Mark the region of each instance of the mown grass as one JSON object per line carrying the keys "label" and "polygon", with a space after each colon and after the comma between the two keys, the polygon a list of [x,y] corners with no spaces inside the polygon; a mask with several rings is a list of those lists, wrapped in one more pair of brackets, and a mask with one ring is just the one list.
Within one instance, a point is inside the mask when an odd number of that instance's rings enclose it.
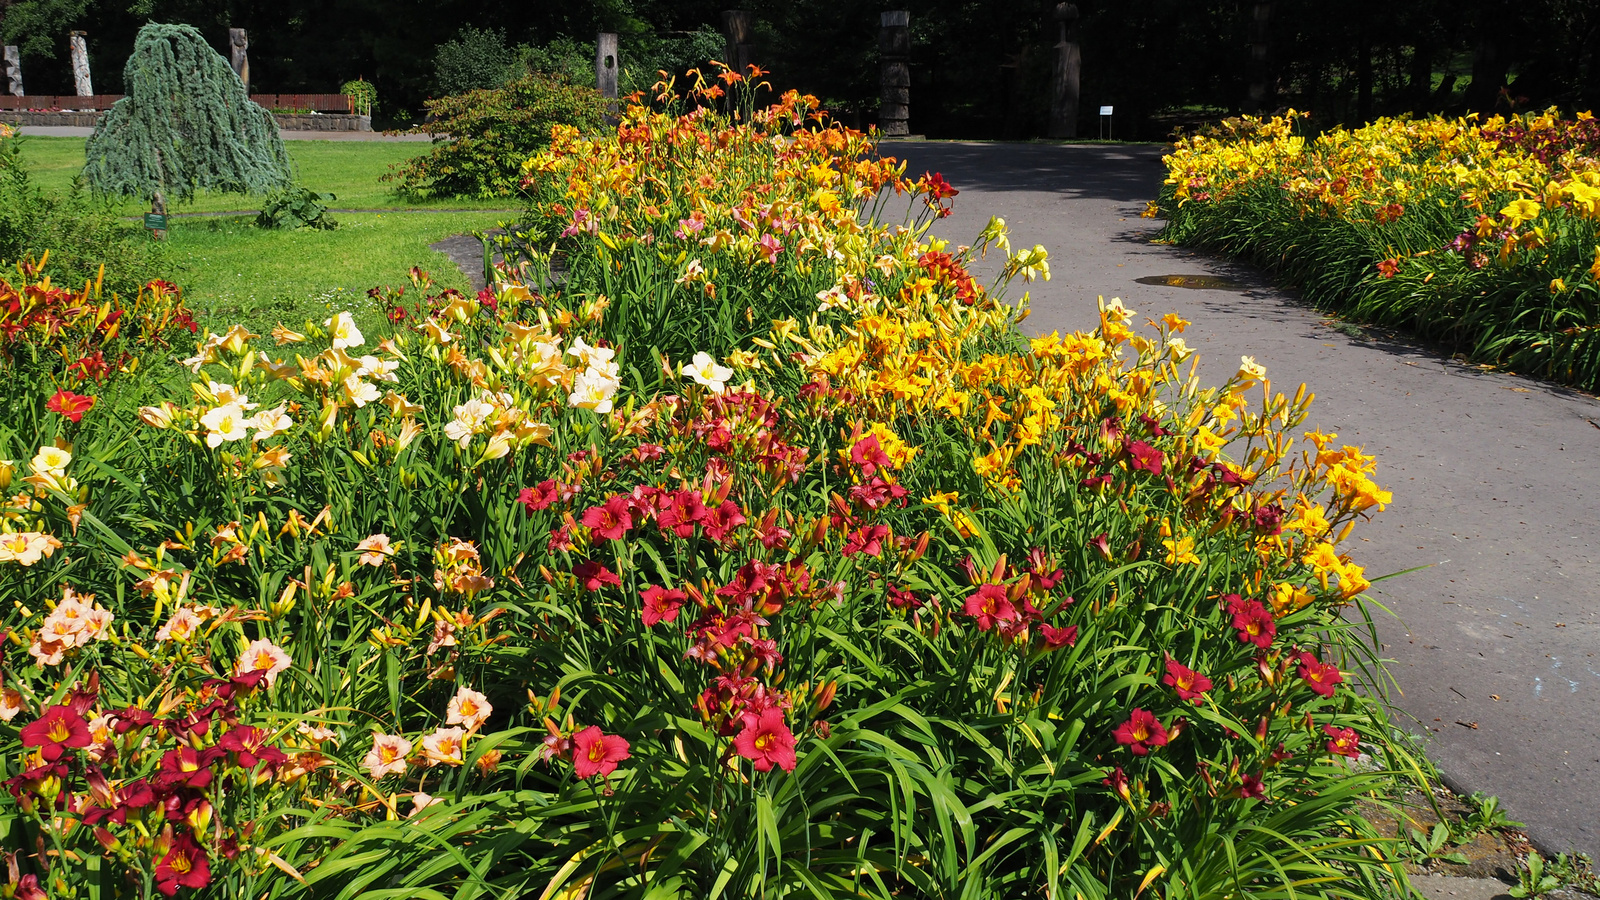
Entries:
{"label": "mown grass", "polygon": [[[341,208],[500,209],[517,207],[517,203],[508,199],[482,200],[463,198],[421,201],[401,200],[390,185],[379,180],[392,166],[427,152],[431,145],[421,142],[336,141],[286,141],[298,182],[311,189],[336,194],[334,205]],[[66,191],[83,168],[84,138],[27,135],[23,130],[21,155],[25,166],[38,185],[47,190]],[[259,208],[260,197],[207,191],[199,193],[192,202],[168,204],[170,212],[216,212]],[[148,208],[144,202],[131,199],[118,203],[116,208],[124,215],[139,214]]]}
{"label": "mown grass", "polygon": [[256,228],[251,217],[236,217],[176,220],[168,234],[169,250],[176,269],[174,280],[185,288],[189,304],[219,322],[240,321],[259,331],[280,321],[294,328],[309,318],[326,318],[329,310],[350,310],[368,323],[378,315],[364,294],[374,286],[407,284],[410,267],[417,266],[429,272],[439,286],[468,290],[467,277],[445,256],[429,249],[429,245],[451,235],[492,228],[508,215],[490,212],[412,213],[340,214],[338,230],[269,231]]}
{"label": "mown grass", "polygon": [[[380,177],[394,164],[426,152],[430,145],[418,142],[290,141],[287,146],[300,183],[315,190],[336,194],[335,208],[414,210],[418,212],[339,213],[337,230],[272,231],[255,228],[253,216],[172,217],[164,254],[171,266],[165,277],[183,287],[189,305],[206,316],[202,324],[239,321],[259,331],[281,322],[294,328],[309,318],[326,319],[329,309],[348,309],[365,323],[379,315],[364,295],[374,286],[405,284],[412,265],[430,272],[439,286],[467,290],[469,281],[447,257],[428,249],[429,245],[451,235],[487,229],[514,217],[515,201],[458,199],[416,202],[402,201]],[[83,166],[83,138],[23,137],[21,157],[35,184],[48,191],[67,192]],[[205,191],[191,202],[169,205],[170,213],[257,210],[261,198]],[[141,200],[114,201],[110,208],[119,215],[133,216],[148,210]],[[445,212],[458,207],[472,212]]]}

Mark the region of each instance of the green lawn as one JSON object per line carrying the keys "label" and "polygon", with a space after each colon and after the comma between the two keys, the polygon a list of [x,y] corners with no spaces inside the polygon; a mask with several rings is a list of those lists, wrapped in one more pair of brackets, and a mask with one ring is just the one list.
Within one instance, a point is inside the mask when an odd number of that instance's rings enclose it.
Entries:
{"label": "green lawn", "polygon": [[[295,168],[297,181],[314,190],[334,193],[338,199],[331,205],[343,208],[438,208],[493,209],[517,208],[521,205],[513,198],[491,200],[459,199],[433,200],[417,202],[403,201],[392,192],[391,185],[378,180],[392,165],[426,153],[432,145],[416,142],[317,141],[285,141],[287,149]],[[39,186],[52,190],[65,191],[84,166],[84,138],[28,136],[24,130],[21,142],[23,161]],[[235,194],[202,192],[190,203],[168,205],[173,213],[259,209],[259,198]],[[130,215],[146,211],[146,205],[131,199],[119,205],[123,212]]]}
{"label": "green lawn", "polygon": [[439,286],[468,290],[467,278],[446,256],[427,249],[429,245],[450,235],[492,228],[510,215],[490,212],[338,214],[339,228],[332,231],[276,231],[257,229],[249,216],[174,220],[168,234],[170,252],[177,268],[175,281],[184,287],[190,305],[206,314],[214,330],[238,320],[259,332],[279,323],[298,328],[307,318],[326,319],[330,311],[350,310],[369,323],[378,315],[365,294],[371,287],[409,285],[408,271],[415,265],[429,272]]}
{"label": "green lawn", "polygon": [[[414,142],[286,141],[302,185],[338,196],[331,207],[425,210],[408,212],[334,214],[341,226],[334,231],[274,231],[255,228],[252,216],[170,218],[167,252],[173,268],[167,278],[183,287],[189,305],[205,315],[203,324],[217,331],[237,320],[262,333],[278,322],[297,328],[307,319],[326,319],[330,310],[348,309],[369,323],[379,314],[365,295],[374,286],[409,284],[408,273],[413,265],[430,272],[439,286],[467,290],[468,281],[449,259],[427,247],[450,235],[485,230],[512,218],[521,204],[512,199],[403,202],[379,179],[390,165],[427,152],[430,145]],[[36,184],[48,190],[66,191],[83,166],[83,138],[22,137],[22,158]],[[259,198],[206,192],[188,204],[172,204],[169,213],[258,209]],[[140,201],[128,200],[115,206],[121,214],[131,216],[147,210]],[[472,212],[448,212],[444,209],[468,209]]]}

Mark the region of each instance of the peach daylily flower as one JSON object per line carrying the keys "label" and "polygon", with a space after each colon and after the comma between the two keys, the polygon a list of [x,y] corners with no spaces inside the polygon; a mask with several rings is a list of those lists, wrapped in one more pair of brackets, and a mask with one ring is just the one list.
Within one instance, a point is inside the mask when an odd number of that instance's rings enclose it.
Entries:
{"label": "peach daylily flower", "polygon": [[291,658],[280,648],[267,639],[258,639],[250,644],[241,655],[236,665],[236,674],[243,675],[258,671],[266,672],[262,681],[267,687],[271,687],[277,675],[291,666]]}
{"label": "peach daylily flower", "polygon": [[38,532],[20,532],[0,535],[0,563],[15,562],[24,567],[31,566],[42,558],[51,556],[55,550],[63,546],[60,541],[50,535]]}
{"label": "peach daylily flower", "polygon": [[354,549],[362,553],[358,560],[358,565],[369,565],[375,567],[381,567],[387,559],[396,553],[401,544],[391,544],[389,537],[383,533],[377,533],[369,536],[358,543]]}
{"label": "peach daylily flower", "polygon": [[10,688],[0,689],[0,721],[10,722],[23,710],[23,697],[19,691]]}
{"label": "peach daylily flower", "polygon": [[161,643],[170,640],[187,641],[192,637],[198,627],[202,624],[203,620],[195,611],[188,607],[179,607],[158,630],[154,639]]}
{"label": "peach daylily flower", "polygon": [[485,722],[494,710],[483,694],[462,686],[448,704],[446,725],[460,724],[469,730],[475,730]]}
{"label": "peach daylily flower", "polygon": [[440,728],[422,740],[422,751],[429,767],[440,764],[459,765],[463,762],[464,748],[464,731],[461,727]]}
{"label": "peach daylily flower", "polygon": [[401,774],[406,771],[408,764],[406,759],[413,747],[410,741],[400,735],[373,734],[373,748],[364,756],[362,764],[375,781],[389,774]]}

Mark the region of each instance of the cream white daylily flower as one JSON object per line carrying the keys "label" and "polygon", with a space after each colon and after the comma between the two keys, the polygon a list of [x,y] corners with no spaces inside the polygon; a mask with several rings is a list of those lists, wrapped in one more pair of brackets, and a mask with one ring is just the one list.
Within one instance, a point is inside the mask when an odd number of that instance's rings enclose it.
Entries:
{"label": "cream white daylily flower", "polygon": [[705,350],[695,354],[690,364],[685,370],[685,376],[709,389],[713,393],[720,394],[726,389],[726,383],[734,374],[733,369],[719,365]]}
{"label": "cream white daylily flower", "polygon": [[613,398],[620,386],[620,381],[591,368],[580,374],[574,380],[573,389],[568,398],[569,406],[576,408],[589,408],[600,414],[609,413],[613,408]]}
{"label": "cream white daylily flower", "polygon": [[351,316],[348,312],[341,312],[323,323],[331,330],[332,346],[336,349],[344,349],[350,347],[361,346],[364,342],[364,337],[358,329]]}
{"label": "cream white daylily flower", "polygon": [[613,358],[615,351],[609,348],[600,348],[589,345],[580,337],[575,339],[566,352],[577,359],[579,365],[589,368],[597,368],[604,371]]}
{"label": "cream white daylily flower", "polygon": [[293,425],[293,421],[286,413],[286,404],[281,404],[270,410],[264,410],[256,414],[249,423],[256,431],[254,439],[258,441],[265,440],[289,429]]}
{"label": "cream white daylily flower", "polygon": [[230,403],[213,408],[201,417],[200,422],[207,429],[206,442],[209,447],[215,449],[224,442],[238,440],[246,437],[248,428],[253,424],[252,420],[238,404]]}

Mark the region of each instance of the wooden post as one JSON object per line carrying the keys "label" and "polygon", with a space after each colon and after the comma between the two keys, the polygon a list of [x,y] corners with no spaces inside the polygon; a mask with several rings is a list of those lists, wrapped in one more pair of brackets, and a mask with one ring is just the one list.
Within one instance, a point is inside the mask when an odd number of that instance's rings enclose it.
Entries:
{"label": "wooden post", "polygon": [[69,37],[72,68],[77,96],[85,97],[93,95],[85,38],[86,33],[81,31],[71,31]]}
{"label": "wooden post", "polygon": [[20,61],[20,52],[18,46],[4,46],[4,61],[9,93],[14,96],[25,96],[24,91]]}
{"label": "wooden post", "polygon": [[229,28],[229,33],[232,69],[239,78],[248,93],[250,86],[250,73],[248,57],[248,39],[247,30],[240,28]]}
{"label": "wooden post", "polygon": [[618,97],[618,35],[614,33],[603,33],[598,33],[595,65],[596,69],[597,87],[602,96],[613,99]]}
{"label": "wooden post", "polygon": [[1243,108],[1246,113],[1257,114],[1267,110],[1271,105],[1270,77],[1268,59],[1272,3],[1268,0],[1254,3],[1250,34],[1251,46],[1250,79],[1246,101]]}
{"label": "wooden post", "polygon": [[753,19],[752,13],[742,10],[727,10],[722,13],[723,30],[726,42],[725,62],[733,71],[744,74],[752,63]]}
{"label": "wooden post", "polygon": [[1047,134],[1053,138],[1073,138],[1077,136],[1077,125],[1080,97],[1081,55],[1076,33],[1076,23],[1080,15],[1074,3],[1057,3],[1053,12],[1058,32],[1052,84],[1052,102]]}
{"label": "wooden post", "polygon": [[881,64],[881,85],[882,89],[879,122],[880,132],[886,136],[906,136],[910,134],[909,123],[910,53],[909,12],[904,10],[881,12],[879,44]]}

